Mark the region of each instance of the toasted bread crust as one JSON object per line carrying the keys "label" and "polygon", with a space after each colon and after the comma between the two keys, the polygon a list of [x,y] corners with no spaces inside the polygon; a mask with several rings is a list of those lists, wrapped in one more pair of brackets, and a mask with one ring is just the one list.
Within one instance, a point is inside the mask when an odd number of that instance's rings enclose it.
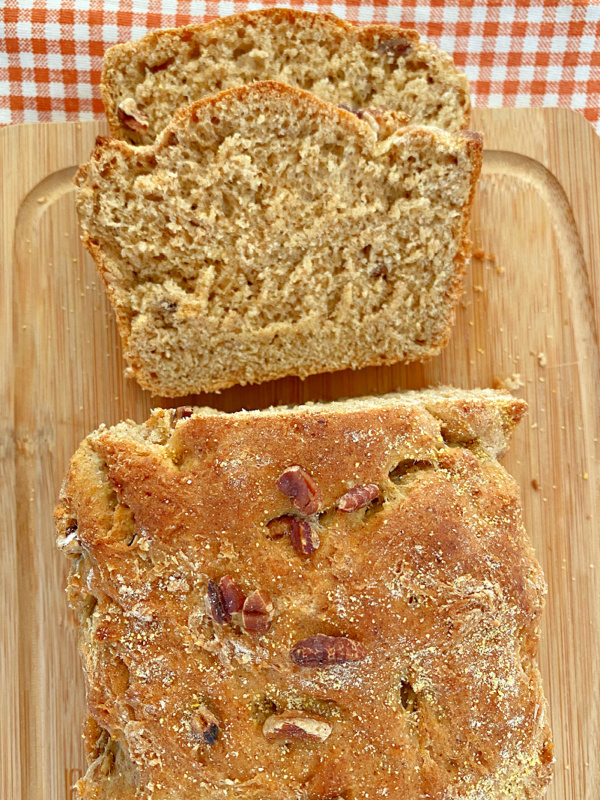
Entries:
{"label": "toasted bread crust", "polygon": [[[225,414],[202,410],[180,414],[160,409],[142,426],[129,422],[89,435],[73,458],[56,513],[60,546],[70,557],[69,599],[78,619],[91,720],[87,727],[89,771],[78,787],[83,800],[167,799],[304,800],[385,796],[391,800],[414,800],[427,796],[495,800],[539,797],[550,778],[552,756],[546,706],[535,661],[545,584],[523,528],[516,485],[496,461],[526,406],[503,392],[439,390],[285,409]],[[273,606],[273,619],[261,633],[248,632],[241,614],[215,621],[205,600],[209,581],[216,587],[229,574],[245,594],[266,592]],[[319,489],[319,512],[303,518],[277,481],[291,464],[301,465]],[[319,545],[309,555],[299,551],[269,523],[292,513],[318,531]],[[333,662],[302,660],[315,637],[346,637]],[[349,513],[337,508],[349,488],[374,484],[381,492],[376,500]],[[274,731],[292,718],[301,721],[285,745]],[[203,721],[218,727],[202,740]]]}

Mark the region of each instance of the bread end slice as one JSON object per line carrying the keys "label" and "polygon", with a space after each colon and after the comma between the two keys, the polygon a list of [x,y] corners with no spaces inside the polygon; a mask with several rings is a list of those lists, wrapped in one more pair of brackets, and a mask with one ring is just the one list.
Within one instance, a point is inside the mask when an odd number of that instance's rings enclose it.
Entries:
{"label": "bread end slice", "polygon": [[469,89],[466,76],[459,72],[449,56],[434,45],[421,42],[416,31],[383,24],[355,26],[332,15],[276,8],[243,13],[215,20],[205,24],[151,32],[136,42],[114,45],[105,53],[101,84],[103,99],[112,135],[135,144],[150,144],[167,125],[176,109],[223,90],[257,81],[274,80],[304,89],[332,103],[345,105],[355,110],[368,107],[387,107],[408,113],[416,124],[435,125],[452,130],[468,128],[470,111]]}

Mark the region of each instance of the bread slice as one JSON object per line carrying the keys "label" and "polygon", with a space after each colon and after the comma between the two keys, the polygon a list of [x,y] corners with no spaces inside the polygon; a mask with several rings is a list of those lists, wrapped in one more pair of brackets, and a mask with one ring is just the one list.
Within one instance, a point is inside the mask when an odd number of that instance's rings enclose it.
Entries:
{"label": "bread slice", "polygon": [[394,25],[354,26],[331,15],[276,8],[234,15],[204,24],[151,32],[136,42],[116,45],[106,51],[101,83],[103,100],[112,135],[135,144],[150,144],[164,128],[178,108],[225,89],[262,80],[275,80],[307,90],[332,103],[345,105],[355,110],[376,106],[402,111],[410,115],[415,123],[433,125],[454,130],[468,127],[470,108],[469,89],[466,77],[456,69],[450,57],[433,45],[420,42],[417,32]]}
{"label": "bread slice", "polygon": [[394,112],[350,113],[293,87],[267,82],[230,90],[182,109],[152,147],[137,148],[117,140],[100,140],[89,162],[78,171],[78,205],[84,241],[96,261],[117,316],[130,372],[145,387],[162,396],[175,396],[282,377],[429,358],[447,343],[468,254],[468,227],[472,198],[481,163],[481,141],[477,135],[406,125],[406,118]]}
{"label": "bread slice", "polygon": [[533,800],[540,797],[551,775],[552,747],[547,708],[535,659],[546,585],[523,527],[517,486],[497,461],[526,405],[499,392],[438,390],[225,415],[208,409],[155,410],[144,425],[127,422],[91,433],[75,454],[57,507],[58,545],[70,557],[69,600],[78,620],[90,718],[87,728],[89,770],[78,786],[81,800],[215,800],[315,800],[339,798]]}

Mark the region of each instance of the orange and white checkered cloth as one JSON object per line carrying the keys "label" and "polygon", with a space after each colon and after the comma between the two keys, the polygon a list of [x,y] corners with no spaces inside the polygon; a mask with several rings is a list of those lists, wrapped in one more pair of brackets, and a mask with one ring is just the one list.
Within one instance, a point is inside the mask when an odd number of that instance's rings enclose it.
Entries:
{"label": "orange and white checkered cloth", "polygon": [[199,22],[245,10],[278,5],[314,11],[329,11],[351,22],[388,22],[416,28],[420,34],[451,54],[470,79],[474,105],[485,107],[565,106],[581,111],[600,133],[600,4],[575,0],[565,4],[554,0],[453,0],[339,0],[332,2],[263,2],[176,0],[0,0],[0,124],[27,122],[92,119],[103,115],[99,84],[104,49],[115,43],[139,38],[150,29]]}

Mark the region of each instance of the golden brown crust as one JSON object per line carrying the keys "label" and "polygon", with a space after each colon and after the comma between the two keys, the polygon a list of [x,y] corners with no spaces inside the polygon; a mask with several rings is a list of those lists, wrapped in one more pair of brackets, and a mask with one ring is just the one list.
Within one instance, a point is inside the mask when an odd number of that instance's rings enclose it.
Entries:
{"label": "golden brown crust", "polygon": [[[105,52],[101,82],[101,91],[111,134],[136,144],[149,144],[160,131],[150,119],[150,132],[130,130],[119,119],[118,108],[123,90],[121,82],[128,83],[126,94],[129,98],[136,94],[136,85],[142,82],[147,71],[156,69],[154,60],[169,61],[197,41],[205,48],[227,37],[229,33],[237,31],[236,42],[246,29],[257,27],[263,31],[267,42],[275,36],[276,26],[283,24],[290,26],[286,37],[294,44],[294,32],[319,31],[322,47],[331,46],[332,54],[338,54],[341,43],[363,46],[368,51],[396,40],[403,40],[411,44],[414,51],[415,70],[434,75],[430,81],[446,81],[446,92],[455,95],[460,109],[457,113],[456,128],[468,128],[470,113],[470,100],[467,78],[457,70],[449,57],[434,45],[422,43],[417,31],[390,24],[353,25],[329,13],[315,13],[299,10],[273,8],[240,13],[201,24],[149,32],[138,41],[114,45]],[[246,82],[271,79],[294,83],[292,75],[287,71],[287,79],[273,67],[270,75],[268,66],[247,77]],[[206,87],[209,95],[234,85],[221,85],[222,77],[212,86]],[[231,62],[235,61],[234,53],[219,54]],[[307,55],[301,51],[290,58],[300,60]],[[195,101],[201,97],[192,95],[182,105]],[[177,109],[169,107],[167,117]],[[193,46],[188,58],[194,60]],[[354,58],[359,59],[364,54],[357,52]],[[295,45],[301,47],[301,35]],[[423,93],[430,87],[420,87]],[[300,88],[310,88],[299,83]],[[400,111],[408,109],[397,106]],[[381,73],[384,60],[382,56]]]}
{"label": "golden brown crust", "polygon": [[[144,426],[127,423],[91,434],[74,456],[56,513],[60,545],[72,560],[68,597],[78,616],[92,725],[88,726],[90,770],[79,786],[83,800],[124,800],[132,797],[177,800],[325,800],[368,797],[491,800],[539,797],[549,779],[552,757],[546,707],[535,662],[545,582],[523,529],[516,485],[494,458],[525,410],[524,404],[503,393],[444,390],[234,415],[198,410],[191,416],[158,409]],[[213,599],[229,575],[247,596],[259,590],[273,603],[273,618],[260,634],[245,631],[243,614],[217,614],[205,601],[210,579]],[[301,465],[319,487],[320,511],[304,518],[294,504],[289,480],[284,495],[276,483],[289,466]],[[267,523],[290,514],[318,531],[319,547],[306,555]],[[350,512],[337,509],[340,500],[352,487],[378,485],[379,498]]]}
{"label": "golden brown crust", "polygon": [[[116,139],[102,139],[76,176],[84,243],[94,257],[116,313],[130,372],[141,385],[159,395],[172,397],[203,391],[217,391],[236,384],[255,383],[294,374],[302,377],[325,371],[425,360],[437,354],[448,341],[470,248],[468,233],[471,205],[482,159],[481,137],[467,132],[453,134],[436,129],[407,125],[407,117],[399,112],[372,109],[358,116],[301,90],[271,81],[231,89],[179,110],[152,146],[138,148]],[[203,129],[214,116],[223,125],[240,114],[240,107],[265,114],[263,128],[292,125],[293,120],[316,120],[320,131],[339,131],[339,140],[364,152],[364,158],[382,171],[378,192],[406,153],[413,149],[439,151],[440,164],[456,163],[440,181],[440,186],[462,181],[465,185],[451,211],[438,208],[439,221],[430,227],[434,255],[426,257],[427,248],[414,233],[410,245],[422,250],[412,278],[418,279],[422,267],[436,271],[426,292],[407,301],[394,299],[405,284],[403,278],[394,278],[389,296],[397,306],[382,304],[377,315],[365,312],[366,324],[350,316],[341,323],[336,322],[342,302],[333,300],[327,317],[315,313],[312,323],[308,314],[297,322],[284,320],[239,334],[226,360],[226,370],[212,358],[205,365],[198,350],[198,341],[216,342],[224,333],[219,323],[214,331],[191,293],[182,299],[189,306],[180,326],[198,326],[185,344],[175,337],[168,347],[172,360],[158,359],[141,325],[136,339],[131,330],[143,314],[134,308],[131,289],[119,275],[129,265],[113,245],[114,235],[132,227],[119,219],[124,208],[116,208],[108,238],[98,222],[97,205],[112,191],[111,172],[128,181],[140,173],[151,174],[154,164],[173,149],[173,136],[195,138],[205,146]],[[330,224],[320,245],[324,252],[302,250],[292,268],[300,268],[304,257],[326,259],[328,238],[337,236],[340,219],[347,222],[353,212],[373,214],[373,229],[390,224],[388,212],[379,214],[368,197],[332,199]],[[405,269],[403,248],[386,241],[384,249],[392,270]],[[360,265],[364,248],[355,240],[345,239],[336,252],[348,248],[349,260]],[[403,309],[425,308],[417,323],[423,325],[422,334],[407,324]],[[256,279],[253,272],[270,271],[262,262],[262,251],[255,241],[250,245],[261,257],[247,267],[251,284]],[[271,224],[259,205],[253,220],[258,232]],[[434,179],[423,202],[428,209],[437,202],[438,187]],[[412,211],[398,218],[396,236],[417,217]],[[147,328],[154,336],[154,312],[144,309]],[[348,340],[340,347],[332,343],[343,327]],[[274,109],[285,106],[289,119],[282,123]],[[328,342],[321,342],[325,322],[333,331]],[[301,197],[303,189],[300,183],[289,188],[292,196]],[[227,268],[237,261],[229,255],[218,263]],[[171,168],[170,181],[178,180],[179,162]],[[359,279],[370,283],[371,262]],[[280,225],[296,224],[284,218],[285,209],[279,209]],[[183,368],[179,351],[195,365]],[[439,240],[451,235],[454,240],[440,249]],[[126,188],[132,197],[140,193],[134,184]],[[170,228],[165,217],[154,230]],[[406,194],[411,195],[413,177],[407,181]],[[180,216],[194,224],[189,210]],[[295,353],[296,347],[304,347],[310,355]],[[452,257],[435,255],[452,249]],[[450,214],[450,219],[441,221],[442,212]],[[165,371],[178,369],[177,374],[167,375]],[[266,186],[271,177],[260,177]],[[309,132],[305,140],[314,146]],[[239,156],[249,158],[247,148]],[[333,179],[326,185],[336,188]],[[116,196],[116,207],[123,202]]]}

